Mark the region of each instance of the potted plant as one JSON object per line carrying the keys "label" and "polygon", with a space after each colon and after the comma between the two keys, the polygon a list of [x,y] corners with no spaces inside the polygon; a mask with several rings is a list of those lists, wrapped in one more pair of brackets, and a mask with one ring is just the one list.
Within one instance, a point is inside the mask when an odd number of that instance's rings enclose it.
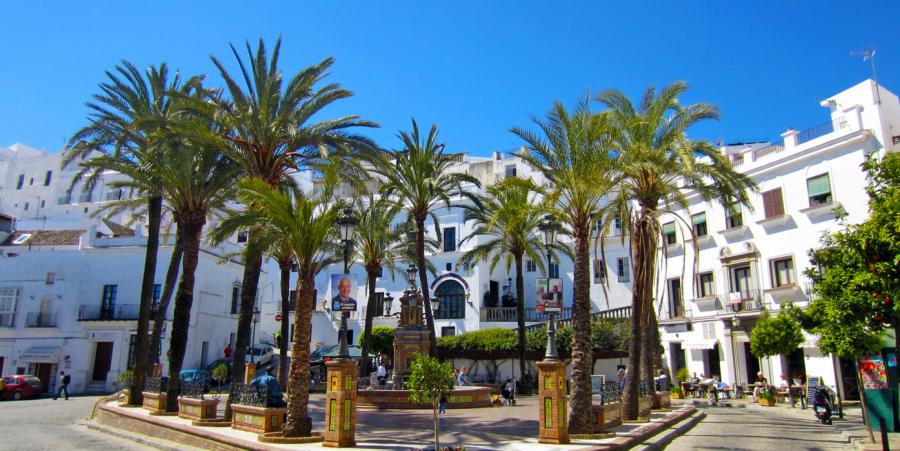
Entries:
{"label": "potted plant", "polygon": [[775,397],[773,393],[767,390],[759,393],[758,398],[758,405],[764,406],[771,407],[775,405]]}
{"label": "potted plant", "polygon": [[673,385],[670,389],[670,393],[672,398],[675,399],[683,399],[683,393],[680,387],[676,385]]}
{"label": "potted plant", "polygon": [[125,405],[131,405],[131,398],[130,389],[132,382],[133,374],[133,370],[128,369],[119,373],[117,377],[119,383],[124,391],[125,391],[124,400],[123,399]]}

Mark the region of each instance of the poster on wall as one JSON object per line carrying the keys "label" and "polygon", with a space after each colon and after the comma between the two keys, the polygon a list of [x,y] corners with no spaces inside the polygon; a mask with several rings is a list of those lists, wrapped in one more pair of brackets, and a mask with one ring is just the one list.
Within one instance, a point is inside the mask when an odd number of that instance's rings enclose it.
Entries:
{"label": "poster on wall", "polygon": [[331,302],[331,310],[334,312],[352,312],[357,310],[357,301],[351,296],[356,286],[354,275],[349,274],[331,274],[331,285],[333,296]]}
{"label": "poster on wall", "polygon": [[883,359],[877,356],[867,358],[861,358],[859,361],[859,369],[864,389],[888,389],[888,385],[885,365]]}
{"label": "poster on wall", "polygon": [[539,312],[557,312],[561,311],[563,304],[563,300],[562,279],[537,279],[536,284],[536,301],[537,306],[536,310]]}

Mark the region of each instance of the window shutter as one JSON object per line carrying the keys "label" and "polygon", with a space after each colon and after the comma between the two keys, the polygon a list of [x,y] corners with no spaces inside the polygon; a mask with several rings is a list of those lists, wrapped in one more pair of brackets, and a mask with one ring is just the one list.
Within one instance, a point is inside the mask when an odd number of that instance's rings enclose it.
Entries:
{"label": "window shutter", "polygon": [[692,220],[692,224],[696,225],[698,224],[702,224],[706,222],[706,219],[705,212],[697,214],[696,214],[691,217]]}
{"label": "window shutter", "polygon": [[823,174],[818,176],[811,178],[807,180],[808,194],[809,197],[824,195],[830,194],[831,190],[830,189],[829,177],[828,174]]}
{"label": "window shutter", "polygon": [[732,217],[739,216],[741,212],[741,204],[735,202],[725,208],[725,215],[727,219]]}
{"label": "window shutter", "polygon": [[662,228],[663,234],[666,235],[670,234],[675,233],[675,223],[673,222],[669,222],[671,223],[664,224]]}
{"label": "window shutter", "polygon": [[766,218],[770,218],[782,215],[784,214],[784,210],[781,191],[781,188],[777,188],[763,193],[763,197],[764,209]]}

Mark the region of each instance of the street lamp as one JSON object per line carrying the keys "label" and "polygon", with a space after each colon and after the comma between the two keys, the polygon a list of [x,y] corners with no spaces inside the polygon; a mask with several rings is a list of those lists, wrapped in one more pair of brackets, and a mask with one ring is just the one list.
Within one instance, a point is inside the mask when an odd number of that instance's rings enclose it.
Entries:
{"label": "street lamp", "polygon": [[412,264],[411,263],[406,272],[407,274],[407,281],[410,285],[411,287],[415,287],[417,270],[416,266]]}
{"label": "street lamp", "polygon": [[251,363],[255,363],[253,351],[254,350],[255,336],[255,331],[260,318],[259,318],[261,311],[256,307],[254,307],[252,319],[253,325],[251,337],[251,343],[249,349],[250,356],[251,360]]}
{"label": "street lamp", "polygon": [[[343,210],[343,216],[337,219],[340,237],[344,244],[344,274],[349,274],[349,267],[350,249],[356,225],[358,224],[358,220],[352,215],[352,209],[348,207]],[[349,358],[349,352],[347,340],[347,320],[349,315],[349,311],[344,311],[342,306],[341,313],[341,317],[339,343],[339,359],[345,359]]]}
{"label": "street lamp", "polygon": [[[552,255],[551,250],[556,242],[559,226],[554,220],[552,215],[547,215],[542,223],[538,227],[542,233],[547,254],[547,281],[549,290],[550,276],[549,272]],[[559,360],[555,340],[556,328],[554,320],[555,311],[548,312],[548,336],[547,347],[545,357],[546,360]]]}
{"label": "street lamp", "polygon": [[384,310],[384,316],[390,316],[390,314],[392,307],[392,303],[394,299],[389,292],[384,296],[383,300]]}

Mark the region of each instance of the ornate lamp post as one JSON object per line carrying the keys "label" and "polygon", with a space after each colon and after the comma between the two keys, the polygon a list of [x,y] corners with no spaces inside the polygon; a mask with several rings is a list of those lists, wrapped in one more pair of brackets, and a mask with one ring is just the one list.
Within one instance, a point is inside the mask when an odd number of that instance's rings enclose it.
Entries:
{"label": "ornate lamp post", "polygon": [[[547,215],[544,220],[539,226],[539,230],[542,232],[544,243],[546,249],[548,290],[549,290],[550,272],[550,267],[552,256],[551,249],[556,243],[559,226],[554,220],[551,215]],[[555,318],[555,309],[548,311],[548,339],[545,360],[559,360],[555,339],[556,328],[554,320]]]}
{"label": "ornate lamp post", "polygon": [[[352,211],[349,207],[344,209],[343,214],[337,221],[341,240],[344,244],[344,274],[349,274],[349,265],[350,249],[353,237],[358,220],[352,216]],[[349,353],[347,339],[347,321],[349,312],[342,310],[341,315],[339,346],[340,344],[339,358],[345,359],[349,357]]]}
{"label": "ornate lamp post", "polygon": [[251,336],[251,343],[249,348],[250,358],[250,362],[255,364],[254,356],[255,332],[258,323],[260,318],[261,311],[255,306],[252,314],[252,318],[253,326]]}
{"label": "ornate lamp post", "polygon": [[392,303],[394,299],[389,292],[384,296],[383,300],[384,312],[384,316],[390,316],[392,307]]}

